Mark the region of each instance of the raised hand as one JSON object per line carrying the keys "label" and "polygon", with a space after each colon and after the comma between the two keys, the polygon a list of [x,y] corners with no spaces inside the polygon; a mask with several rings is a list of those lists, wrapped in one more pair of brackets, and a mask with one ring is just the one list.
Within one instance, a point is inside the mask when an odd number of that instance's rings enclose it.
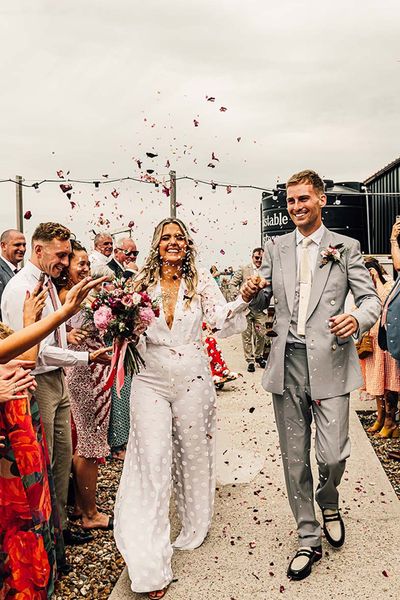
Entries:
{"label": "raised hand", "polygon": [[244,301],[249,303],[255,295],[262,289],[270,285],[268,281],[263,278],[259,276],[252,276],[246,280],[241,289],[240,292]]}
{"label": "raised hand", "polygon": [[91,290],[96,287],[102,284],[103,282],[108,280],[108,276],[105,276],[92,280],[89,276],[74,286],[68,291],[65,299],[64,308],[70,316],[79,312],[82,303]]}
{"label": "raised hand", "polygon": [[24,398],[28,398],[27,393],[23,394],[21,392],[27,391],[32,385],[34,378],[30,373],[30,372],[18,367],[13,376],[7,378],[0,375],[0,403],[6,402],[12,400]]}
{"label": "raised hand", "polygon": [[390,237],[390,241],[398,242],[397,241],[397,240],[400,235],[400,220],[396,220],[394,224],[393,225]]}
{"label": "raised hand", "polygon": [[67,333],[67,340],[68,344],[74,345],[78,345],[80,344],[88,337],[89,333],[86,331],[82,329],[77,328],[73,328],[72,330]]}
{"label": "raised hand", "polygon": [[27,371],[34,369],[36,364],[35,361],[23,360],[16,359],[8,361],[6,364],[0,364],[0,377],[7,379],[14,375],[17,369],[20,368],[24,369]]}
{"label": "raised hand", "polygon": [[27,326],[40,320],[42,313],[46,300],[48,294],[47,289],[43,289],[43,281],[39,281],[32,293],[28,291],[26,293],[26,297],[24,302],[23,311],[24,326]]}

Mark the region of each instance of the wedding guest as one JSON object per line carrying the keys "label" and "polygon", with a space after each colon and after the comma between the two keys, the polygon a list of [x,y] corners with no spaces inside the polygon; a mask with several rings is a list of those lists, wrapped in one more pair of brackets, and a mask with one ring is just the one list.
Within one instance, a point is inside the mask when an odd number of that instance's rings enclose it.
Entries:
{"label": "wedding guest", "polygon": [[[310,456],[311,422],[314,417],[316,430],[315,443],[319,483],[315,496],[322,513],[324,535],[330,545],[339,549],[345,542],[345,526],[340,512],[338,488],[350,453],[349,426],[349,393],[362,384],[361,371],[352,335],[360,336],[371,328],[380,314],[381,304],[362,258],[358,241],[326,229],[322,221],[322,210],[327,201],[323,181],[315,171],[306,170],[293,175],[286,184],[288,213],[296,227],[294,231],[266,242],[261,278],[253,277],[245,283],[244,290],[247,295],[261,289],[251,304],[255,309],[262,310],[268,307],[272,294],[275,300],[274,338],[262,382],[265,389],[272,393],[289,502],[297,524],[299,549],[289,564],[287,574],[290,579],[299,580],[310,575],[313,564],[322,558],[321,527],[315,515],[313,481]],[[345,301],[349,291],[353,294],[356,308],[349,313],[345,312]]]}
{"label": "wedding guest", "polygon": [[101,233],[96,234],[94,240],[94,249],[89,257],[90,262],[93,270],[97,270],[98,266],[103,266],[107,264],[111,259],[112,254],[113,250],[113,242],[112,238],[110,234],[103,232],[99,232]]}
{"label": "wedding guest", "polygon": [[227,269],[226,269],[221,273],[220,278],[220,288],[225,300],[229,301],[230,292],[229,285],[231,280],[231,276],[228,273]]}
{"label": "wedding guest", "polygon": [[390,237],[391,257],[392,255],[393,265],[394,269],[398,272],[400,271],[400,248],[399,244],[400,236],[400,219],[396,219],[395,223],[393,225]]}
{"label": "wedding guest", "polygon": [[[147,365],[132,380],[131,403],[131,430],[115,510],[115,540],[126,562],[134,591],[146,593],[153,599],[162,598],[172,579],[171,560],[173,549],[193,550],[202,544],[209,530],[213,511],[215,487],[215,409],[216,395],[208,363],[201,339],[202,321],[206,320],[223,337],[240,332],[246,325],[245,312],[249,298],[240,296],[235,302],[227,304],[212,277],[196,265],[194,243],[185,225],[179,219],[164,219],[155,229],[149,255],[134,284],[137,291],[146,291],[152,298],[161,297],[160,315],[141,338],[140,349]],[[170,539],[169,503],[173,478],[182,529],[172,546]]]}
{"label": "wedding guest", "polygon": [[[14,383],[12,394],[5,397],[8,401],[0,405],[0,432],[6,440],[5,449],[0,451],[0,550],[2,558],[0,569],[0,596],[5,598],[30,593],[44,599],[53,595],[57,573],[69,572],[69,566],[66,562],[50,463],[38,407],[33,392],[34,379],[30,371],[35,365],[38,345],[19,356],[31,365],[29,371],[14,366],[14,375],[11,379],[3,377],[15,361],[0,367],[0,385],[19,378],[21,385]],[[32,294],[31,298],[26,300],[24,307],[24,326],[37,321],[44,306],[43,296]],[[14,333],[0,322],[0,341]],[[24,560],[20,560],[20,549],[23,549]]]}
{"label": "wedding guest", "polygon": [[[378,343],[379,319],[368,332],[372,339],[373,351],[369,356],[360,360],[361,367],[364,379],[364,384],[361,389],[366,391],[370,395],[375,397],[377,405],[377,417],[374,423],[367,431],[377,433],[378,437],[386,438],[391,437],[399,437],[399,429],[395,422],[395,417],[400,389],[400,365],[388,352],[381,349]],[[364,261],[382,304],[384,303],[393,286],[393,280],[388,277],[382,266],[375,257],[365,257]]]}
{"label": "wedding guest", "polygon": [[[77,533],[68,528],[66,506],[72,450],[70,422],[70,404],[65,382],[63,368],[77,364],[87,364],[92,361],[107,362],[106,351],[102,349],[92,353],[68,350],[65,324],[62,324],[41,343],[38,355],[37,366],[34,372],[37,384],[35,395],[43,423],[53,471],[56,492],[65,544],[81,544],[91,540],[92,536],[88,532]],[[33,233],[31,258],[27,263],[10,281],[5,288],[2,299],[2,312],[4,322],[15,330],[23,328],[23,303],[27,291],[32,291],[41,280],[48,289],[48,295],[43,312],[44,316],[56,311],[61,305],[51,278],[58,277],[64,268],[68,267],[71,250],[71,231],[58,223],[49,222],[40,224]]]}
{"label": "wedding guest", "polygon": [[113,270],[117,278],[129,279],[137,273],[138,269],[136,262],[136,260],[139,254],[136,244],[132,238],[126,237],[117,239],[113,254],[113,258],[109,261],[108,266],[111,270]]}
{"label": "wedding guest", "polygon": [[[46,599],[51,597],[54,590],[54,584],[57,574],[70,572],[71,566],[65,560],[63,544],[48,452],[38,406],[34,396],[29,394],[31,387],[34,393],[34,380],[31,374],[38,348],[37,344],[55,328],[78,310],[88,291],[97,283],[84,280],[70,291],[62,308],[37,322],[44,305],[44,295],[38,287],[24,302],[24,329],[14,333],[4,325],[0,323],[0,362],[8,362],[0,367],[0,443],[0,552],[2,559],[0,563],[0,597],[21,595]],[[29,360],[14,360],[18,354]]]}
{"label": "wedding guest", "polygon": [[[26,251],[26,243],[25,236],[17,230],[11,229],[2,232],[0,239],[1,252],[0,261],[0,302],[5,287],[10,279],[17,273],[19,265],[23,259]],[[0,311],[0,321],[1,319],[1,309]]]}
{"label": "wedding guest", "polygon": [[238,378],[238,374],[230,370],[224,359],[221,348],[218,344],[217,340],[212,330],[207,323],[203,322],[202,327],[204,334],[204,344],[208,355],[212,378],[216,389],[221,389],[226,381],[227,382],[232,381]]}
{"label": "wedding guest", "polygon": [[220,284],[220,272],[217,266],[216,265],[212,265],[210,269],[210,273],[216,282],[219,287]]}
{"label": "wedding guest", "polygon": [[[267,315],[262,311],[258,311],[250,307],[247,317],[247,328],[242,334],[242,340],[245,359],[247,363],[247,372],[255,372],[255,364],[259,364],[259,367],[264,368],[266,364],[264,357],[264,350],[266,342],[266,330],[265,326],[267,319]],[[259,247],[253,250],[252,255],[252,263],[242,266],[233,274],[229,284],[232,296],[235,296],[239,287],[250,277],[259,275],[259,271],[262,263],[264,249]]]}
{"label": "wedding guest", "polygon": [[[96,529],[112,529],[113,525],[112,517],[100,512],[96,503],[96,494],[99,460],[109,455],[109,447],[107,441],[111,399],[111,391],[103,391],[108,373],[108,366],[98,363],[92,363],[88,365],[78,365],[68,368],[66,376],[73,420],[76,428],[77,443],[73,458],[73,469],[76,494],[75,518],[81,518],[83,528],[87,530]],[[90,270],[90,264],[85,248],[73,240],[71,244],[72,250],[67,275],[67,285],[58,293],[62,303],[69,288],[88,277]],[[85,322],[85,313],[83,309],[67,322],[75,333],[74,349],[91,353],[105,346],[94,330],[89,329]]]}
{"label": "wedding guest", "polygon": [[[108,441],[111,448],[111,455],[114,459],[121,460],[125,458],[126,445],[128,440],[130,428],[130,411],[129,407],[131,386],[131,377],[126,373],[124,384],[119,396],[117,393],[115,383],[112,388],[111,412],[110,417]],[[126,237],[121,237],[116,242],[113,259],[107,264],[113,271],[118,279],[122,278],[128,280],[135,276],[138,270],[136,260],[139,253],[136,244],[132,238]]]}

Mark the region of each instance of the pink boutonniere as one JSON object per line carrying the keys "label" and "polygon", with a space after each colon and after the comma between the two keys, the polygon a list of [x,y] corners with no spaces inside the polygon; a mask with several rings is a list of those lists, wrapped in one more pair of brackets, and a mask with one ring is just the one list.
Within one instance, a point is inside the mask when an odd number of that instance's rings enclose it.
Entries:
{"label": "pink boutonniere", "polygon": [[343,243],[341,243],[334,246],[330,245],[320,253],[322,258],[320,265],[320,269],[321,268],[330,262],[337,263],[343,270],[342,256],[346,249]]}

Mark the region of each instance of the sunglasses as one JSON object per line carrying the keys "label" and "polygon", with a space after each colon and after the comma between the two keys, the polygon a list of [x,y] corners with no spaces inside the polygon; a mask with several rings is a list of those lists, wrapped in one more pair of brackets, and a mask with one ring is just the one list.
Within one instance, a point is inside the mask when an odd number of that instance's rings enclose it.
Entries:
{"label": "sunglasses", "polygon": [[125,256],[130,256],[137,257],[139,255],[139,251],[135,250],[136,251],[130,251],[119,248],[116,249],[124,253]]}

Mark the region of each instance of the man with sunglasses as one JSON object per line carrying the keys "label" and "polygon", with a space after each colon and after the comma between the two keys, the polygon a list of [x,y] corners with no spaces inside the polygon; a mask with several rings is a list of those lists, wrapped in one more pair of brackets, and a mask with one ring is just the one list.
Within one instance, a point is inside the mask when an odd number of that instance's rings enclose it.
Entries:
{"label": "man with sunglasses", "polygon": [[114,254],[107,266],[114,272],[117,278],[128,279],[136,274],[138,267],[136,263],[136,259],[139,253],[137,249],[136,244],[132,238],[119,238],[116,242],[114,249]]}

